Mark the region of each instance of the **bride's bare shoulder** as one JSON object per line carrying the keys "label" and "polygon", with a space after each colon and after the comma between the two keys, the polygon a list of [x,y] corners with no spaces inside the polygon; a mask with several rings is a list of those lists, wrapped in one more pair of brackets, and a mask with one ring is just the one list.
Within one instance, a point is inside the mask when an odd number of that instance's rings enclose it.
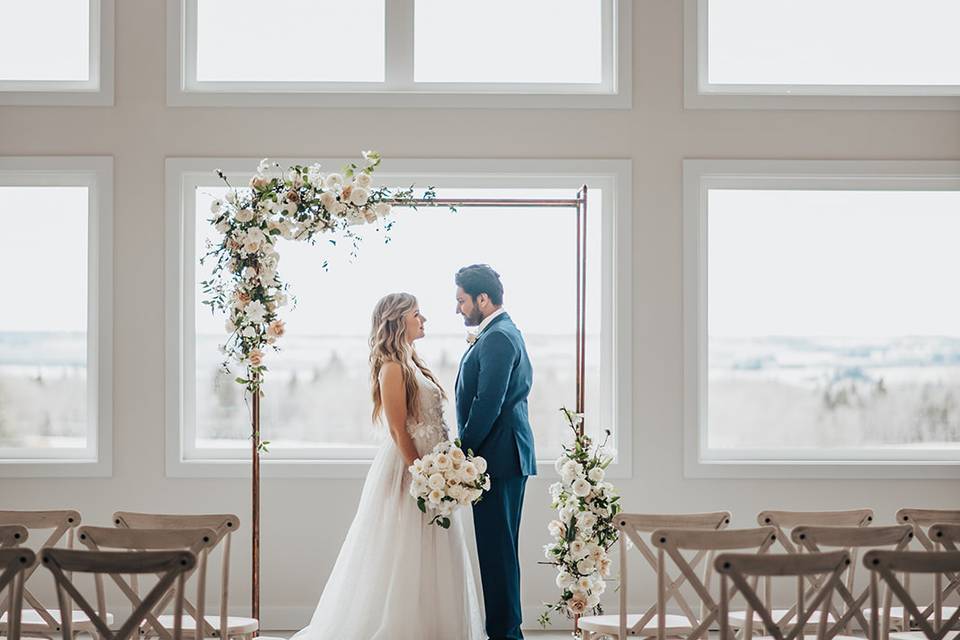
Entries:
{"label": "bride's bare shoulder", "polygon": [[398,381],[402,381],[403,373],[402,368],[399,362],[391,361],[387,361],[382,364],[378,376],[379,382],[383,385]]}

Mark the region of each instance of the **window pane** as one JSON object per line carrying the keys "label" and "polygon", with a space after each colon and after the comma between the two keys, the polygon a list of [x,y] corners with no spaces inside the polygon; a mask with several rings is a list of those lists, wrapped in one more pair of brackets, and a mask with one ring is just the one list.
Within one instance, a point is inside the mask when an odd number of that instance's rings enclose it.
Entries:
{"label": "window pane", "polygon": [[[378,430],[372,426],[367,344],[371,310],[381,296],[394,291],[409,291],[417,296],[426,319],[426,336],[416,346],[450,396],[445,418],[454,431],[453,391],[460,358],[468,346],[462,318],[456,315],[453,278],[457,268],[476,262],[488,262],[501,273],[505,288],[505,306],[524,334],[536,377],[530,399],[530,417],[541,457],[550,457],[566,434],[559,407],[575,407],[575,269],[575,213],[573,209],[521,208],[465,208],[453,213],[446,209],[422,209],[417,212],[399,212],[388,245],[371,227],[358,259],[351,264],[344,250],[286,242],[280,245],[282,276],[292,285],[298,307],[286,314],[287,332],[281,343],[282,352],[268,354],[269,375],[262,404],[264,437],[271,441],[271,450],[292,452],[301,447],[374,445]],[[198,447],[235,447],[247,451],[250,421],[239,384],[217,370],[222,358],[216,347],[224,340],[223,320],[204,307],[197,311],[197,363],[196,382]],[[591,314],[588,320],[588,427],[600,428],[599,414],[600,216],[603,195],[599,189],[591,191],[590,253],[593,257],[588,291]],[[476,189],[464,190],[439,189],[439,198],[545,197],[570,198],[571,190]],[[223,189],[202,188],[197,191],[197,212],[208,212],[211,199],[223,196]],[[215,238],[210,225],[201,214],[197,223],[197,252],[202,255],[207,238]],[[319,268],[324,258],[332,261],[327,274]],[[200,268],[198,282],[209,273]]]}
{"label": "window pane", "polygon": [[709,194],[708,323],[709,338],[708,447],[713,449],[960,448],[960,299],[955,295],[960,262],[955,239],[960,236],[960,192],[710,190]]}
{"label": "window pane", "polygon": [[266,3],[255,0],[197,0],[197,80],[202,81],[338,81],[371,82],[384,81],[384,0],[353,0],[349,2],[336,2],[332,0],[276,0]]}
{"label": "window pane", "polygon": [[719,84],[872,85],[960,85],[960,41],[955,34],[960,20],[960,3],[954,0],[846,0],[709,0],[708,25],[709,57],[709,83]]}
{"label": "window pane", "polygon": [[421,82],[560,83],[600,83],[602,79],[602,51],[601,0],[544,0],[467,2],[463,0],[415,0],[415,81]]}
{"label": "window pane", "polygon": [[3,21],[6,26],[0,39],[0,80],[13,81],[85,81],[89,79],[90,52],[89,47],[89,2],[85,0],[42,0],[14,1],[2,2]]}
{"label": "window pane", "polygon": [[86,367],[87,295],[87,235],[88,191],[86,187],[0,187],[0,265],[4,274],[4,298],[12,303],[0,317],[0,448],[83,448],[87,446],[87,371]]}

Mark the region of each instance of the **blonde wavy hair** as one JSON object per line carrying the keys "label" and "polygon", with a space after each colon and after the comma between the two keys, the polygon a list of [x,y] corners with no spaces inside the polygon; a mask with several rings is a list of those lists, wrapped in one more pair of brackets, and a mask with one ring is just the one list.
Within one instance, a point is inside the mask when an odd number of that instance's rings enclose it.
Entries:
{"label": "blonde wavy hair", "polygon": [[372,316],[372,326],[369,340],[372,396],[373,400],[373,419],[375,423],[382,417],[383,407],[379,378],[384,363],[395,362],[400,365],[404,382],[407,411],[414,419],[419,419],[419,387],[416,380],[416,367],[430,380],[440,388],[442,397],[446,398],[445,392],[434,374],[418,356],[412,344],[407,340],[405,316],[418,307],[417,299],[409,293],[393,293],[385,296],[376,304]]}

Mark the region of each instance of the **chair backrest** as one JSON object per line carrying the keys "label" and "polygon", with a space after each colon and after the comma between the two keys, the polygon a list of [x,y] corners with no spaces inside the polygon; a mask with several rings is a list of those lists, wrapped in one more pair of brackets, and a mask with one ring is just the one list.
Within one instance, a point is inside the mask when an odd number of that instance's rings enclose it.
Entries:
{"label": "chair backrest", "polygon": [[[767,634],[778,640],[792,640],[804,637],[804,632],[813,614],[819,611],[817,638],[823,640],[833,637],[827,623],[832,595],[844,572],[851,562],[849,552],[841,550],[827,553],[793,554],[720,554],[713,565],[721,576],[720,619],[720,639],[726,640],[730,639],[729,609],[731,586],[735,586],[747,602],[744,631],[744,638],[750,638],[753,632],[754,610],[760,616]],[[791,613],[776,621],[769,606],[761,600],[755,587],[757,578],[778,577],[796,577],[796,616],[791,627]],[[812,597],[807,597],[807,583],[814,576],[819,577],[818,586]],[[790,628],[785,634],[784,628]]]}
{"label": "chair backrest", "polygon": [[[122,529],[103,527],[81,526],[76,533],[80,543],[92,551],[114,550],[135,551],[153,551],[185,549],[194,553],[198,559],[195,607],[184,595],[184,604],[196,622],[196,638],[202,638],[203,629],[207,551],[216,544],[216,532],[211,529]],[[152,610],[147,612],[144,630],[165,640],[170,640],[170,634],[156,618],[167,606],[175,595],[170,589]],[[118,574],[111,574],[110,578],[135,608],[141,604],[138,574],[132,575],[128,581]],[[107,618],[102,575],[96,575],[96,582],[98,607],[101,617]],[[191,570],[185,577],[187,581],[195,571]]]}
{"label": "chair backrest", "polygon": [[[710,591],[711,576],[713,571],[712,561],[715,553],[721,551],[739,551],[752,550],[756,553],[765,553],[775,543],[777,533],[772,527],[730,530],[660,529],[651,533],[652,544],[658,549],[657,593],[658,615],[658,640],[666,638],[666,605],[671,598],[676,601],[687,615],[692,631],[684,635],[687,640],[696,640],[707,635],[708,631],[719,615],[719,605]],[[691,616],[691,609],[680,592],[668,588],[667,579],[666,557],[668,557],[693,589],[701,604],[699,617]],[[702,579],[696,574],[696,566],[704,556],[703,552],[707,553]],[[689,561],[683,552],[697,552]]]}
{"label": "chair backrest", "polygon": [[[942,575],[956,575],[960,570],[960,551],[891,551],[875,550],[867,553],[863,559],[864,566],[871,572],[871,618],[872,634],[874,638],[886,640],[890,626],[890,607],[882,608],[884,620],[880,622],[879,585],[881,580],[917,624],[918,629],[929,640],[941,640],[954,629],[960,617],[959,607],[948,620],[943,621]],[[934,574],[933,625],[928,615],[923,614],[909,592],[906,577],[915,574]],[[898,578],[897,573],[904,574],[903,582]]]}
{"label": "chair backrest", "polygon": [[[138,633],[141,622],[171,588],[175,586],[173,640],[181,640],[184,584],[185,576],[196,564],[196,555],[189,550],[161,551],[92,551],[61,549],[44,549],[41,554],[42,563],[53,575],[57,588],[57,594],[62,620],[61,628],[63,640],[73,640],[71,600],[75,601],[88,617],[97,630],[99,637],[106,640],[125,640]],[[161,574],[160,579],[115,632],[110,629],[104,616],[100,615],[78,589],[70,576],[73,572],[97,574]]]}
{"label": "chair backrest", "polygon": [[240,521],[235,514],[156,514],[119,511],[113,514],[114,523],[117,528],[140,529],[212,529],[217,536],[213,546],[207,549],[207,555],[222,544],[219,619],[219,630],[215,629],[195,613],[196,606],[188,601],[184,605],[190,614],[203,623],[206,637],[219,633],[221,638],[227,638],[228,620],[230,549],[232,533],[239,529]]}
{"label": "chair backrest", "polygon": [[[828,633],[848,632],[851,621],[855,620],[867,637],[872,638],[870,625],[863,613],[863,608],[870,595],[870,589],[867,585],[854,597],[851,585],[855,584],[856,555],[859,551],[879,548],[890,547],[897,551],[906,549],[915,535],[910,525],[894,525],[878,527],[797,526],[791,531],[792,542],[799,548],[811,553],[817,553],[827,550],[826,547],[841,548],[851,552],[852,561],[848,568],[847,583],[842,582],[837,585],[836,591],[844,605],[842,613],[832,611],[836,617]],[[889,592],[885,598],[889,607]]]}
{"label": "chair backrest", "polygon": [[757,521],[760,526],[771,526],[777,529],[779,542],[788,553],[799,553],[800,549],[794,544],[789,534],[792,529],[799,526],[824,526],[857,527],[868,526],[873,522],[874,514],[873,510],[868,508],[828,511],[807,511],[769,510],[761,511],[757,516]]}
{"label": "chair backrest", "polygon": [[[81,523],[80,513],[75,510],[2,510],[0,514],[0,526],[16,525],[24,528],[30,533],[52,530],[38,547],[43,548],[57,547],[63,543],[66,537],[66,548],[73,548],[75,530]],[[24,574],[23,598],[36,612],[47,626],[47,631],[54,633],[61,626],[50,611],[30,590],[29,582],[40,563],[35,563]],[[0,599],[0,617],[6,611],[7,603]],[[5,626],[0,624],[0,630]]]}
{"label": "chair backrest", "polygon": [[10,548],[19,546],[25,542],[29,536],[29,530],[22,525],[16,524],[0,525],[0,549]]}
{"label": "chair backrest", "polygon": [[926,550],[934,550],[935,546],[927,534],[927,528],[937,524],[960,524],[960,509],[937,509],[915,508],[902,508],[896,512],[896,522],[913,526],[916,539]]}
{"label": "chair backrest", "polygon": [[[704,530],[718,530],[726,528],[730,522],[731,514],[725,510],[718,512],[670,514],[654,514],[618,513],[613,524],[620,530],[620,622],[620,638],[626,638],[628,573],[627,540],[638,550],[655,574],[668,585],[667,589],[675,594],[687,579],[682,576],[675,580],[661,573],[656,555],[644,540],[645,535],[663,528],[674,528]],[[658,605],[654,603],[641,617],[633,629],[644,629],[656,614]],[[693,560],[694,567],[706,552],[700,552],[701,557]],[[684,610],[687,615],[695,615],[688,607]]]}
{"label": "chair backrest", "polygon": [[0,594],[7,589],[7,617],[8,621],[4,634],[7,640],[19,640],[23,594],[24,573],[35,565],[35,553],[29,549],[6,548],[8,549],[0,549]]}

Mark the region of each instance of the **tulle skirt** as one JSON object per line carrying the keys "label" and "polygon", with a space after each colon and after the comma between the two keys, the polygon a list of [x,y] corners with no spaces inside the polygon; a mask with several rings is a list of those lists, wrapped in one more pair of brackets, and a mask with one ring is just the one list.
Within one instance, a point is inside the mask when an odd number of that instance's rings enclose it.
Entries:
{"label": "tulle skirt", "polygon": [[[388,437],[380,447],[367,475],[357,511],[309,626],[295,634],[293,640],[485,640],[483,606],[476,558],[471,508],[460,508],[453,514],[451,526],[447,531],[434,525],[428,526],[429,517],[421,513],[409,493],[408,469],[394,444]],[[421,455],[433,448],[427,443],[417,443]]]}

